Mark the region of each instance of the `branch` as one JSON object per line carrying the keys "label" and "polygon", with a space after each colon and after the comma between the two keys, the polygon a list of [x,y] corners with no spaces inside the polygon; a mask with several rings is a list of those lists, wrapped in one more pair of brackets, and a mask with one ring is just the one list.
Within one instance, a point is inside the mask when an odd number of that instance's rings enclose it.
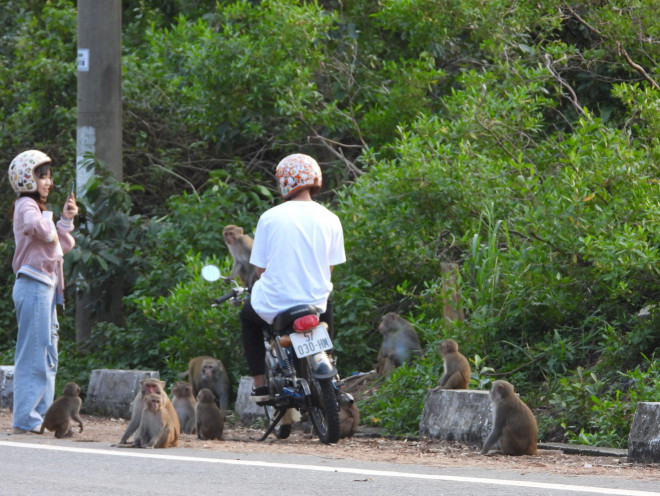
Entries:
{"label": "branch", "polygon": [[151,154],[146,154],[151,164],[152,165],[174,176],[183,181],[189,185],[198,201],[201,203],[201,199],[198,194],[195,187],[189,180],[182,176],[162,166],[154,161]]}
{"label": "branch", "polygon": [[[355,176],[359,176],[365,173],[352,162],[345,157],[341,148],[345,147],[352,146],[350,145],[343,145],[339,143],[328,139],[320,135],[314,130],[312,130],[314,134],[313,138],[317,140],[336,157],[344,163],[349,171]],[[335,150],[335,148],[331,145],[336,145],[339,151]],[[353,147],[362,148],[358,145],[352,145]]]}
{"label": "branch", "polygon": [[660,91],[660,86],[655,80],[650,77],[643,67],[631,60],[628,53],[622,46],[621,42],[617,41],[617,49],[619,54],[623,56],[629,65],[634,69],[641,74],[644,79],[652,85],[655,89]]}
{"label": "branch", "polygon": [[532,232],[528,234],[517,231],[514,229],[509,229],[509,232],[522,238],[528,240],[535,240],[545,244],[551,247],[555,251],[564,255],[566,254],[565,250],[564,250],[547,240]]}
{"label": "branch", "polygon": [[[648,74],[643,67],[633,61],[627,52],[622,46],[621,42],[617,40],[616,42],[617,50],[617,54],[624,57],[627,63],[640,74],[641,74],[644,79],[656,89],[660,91],[660,85],[652,78]],[[568,5],[564,3],[564,8],[569,11],[574,18],[588,29],[602,38],[607,39],[603,34],[583,19]]]}
{"label": "branch", "polygon": [[484,83],[482,97],[475,110],[474,114],[474,118],[477,124],[490,134],[495,140],[500,148],[512,158],[514,162],[519,163],[518,158],[509,150],[504,145],[495,132],[484,124],[479,120],[478,114],[485,101],[486,97],[488,93],[487,87]]}
{"label": "branch", "polygon": [[488,92],[487,86],[484,83],[482,97],[474,112],[474,120],[479,126],[490,134],[497,143],[498,146],[507,154],[511,157],[514,162],[520,163],[520,160],[514,154],[514,153],[507,148],[502,140],[506,141],[513,149],[520,152],[527,163],[533,165],[536,171],[536,166],[526,155],[523,149],[517,148],[514,143],[513,143],[504,137],[499,136],[497,133],[480,121],[478,114],[486,99]]}
{"label": "branch", "polygon": [[519,163],[519,159],[508,149],[493,130],[482,123],[475,114],[475,122],[492,136],[495,140],[500,148],[513,159],[514,162]]}
{"label": "branch", "polygon": [[579,114],[583,116],[586,114],[583,109],[580,105],[576,94],[572,87],[555,71],[551,65],[552,58],[549,54],[545,54],[545,60],[546,66],[550,72],[560,84],[566,88],[569,92],[571,96],[571,101],[574,107]]}
{"label": "branch", "polygon": [[568,4],[564,4],[564,8],[566,8],[577,21],[584,25],[588,29],[594,33],[601,37],[603,37],[603,35],[597,29],[593,27],[578,15]]}
{"label": "branch", "polygon": [[525,363],[511,370],[503,372],[489,374],[490,376],[497,377],[505,377],[510,375],[517,371],[522,369],[532,364],[533,364],[541,358],[546,355],[545,351],[536,357]]}

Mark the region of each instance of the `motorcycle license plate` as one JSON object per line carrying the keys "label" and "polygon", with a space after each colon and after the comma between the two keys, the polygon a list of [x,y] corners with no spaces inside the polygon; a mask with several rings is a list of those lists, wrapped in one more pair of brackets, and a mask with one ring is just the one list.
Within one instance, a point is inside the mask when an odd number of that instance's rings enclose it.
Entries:
{"label": "motorcycle license plate", "polygon": [[298,358],[302,358],[323,351],[328,350],[332,348],[332,344],[326,328],[324,325],[320,325],[306,332],[294,332],[290,334],[290,336],[295,353]]}

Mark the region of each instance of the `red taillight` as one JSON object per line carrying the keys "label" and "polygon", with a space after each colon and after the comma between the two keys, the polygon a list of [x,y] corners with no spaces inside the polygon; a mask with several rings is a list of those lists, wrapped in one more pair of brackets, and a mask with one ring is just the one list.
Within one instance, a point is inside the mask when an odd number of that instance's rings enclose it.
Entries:
{"label": "red taillight", "polygon": [[293,326],[294,330],[298,332],[305,332],[315,327],[319,324],[319,320],[318,316],[314,314],[310,314],[299,318],[294,321]]}

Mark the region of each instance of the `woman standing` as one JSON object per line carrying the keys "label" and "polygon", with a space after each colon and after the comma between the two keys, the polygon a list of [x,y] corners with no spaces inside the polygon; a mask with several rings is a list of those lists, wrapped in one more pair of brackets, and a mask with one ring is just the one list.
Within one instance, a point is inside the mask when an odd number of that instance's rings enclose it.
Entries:
{"label": "woman standing", "polygon": [[18,329],[14,366],[13,433],[39,432],[44,414],[53,401],[58,360],[58,325],[56,303],[63,304],[63,255],[74,247],[75,241],[70,233],[74,228],[73,219],[79,211],[72,192],[68,196],[60,219],[55,226],[53,212],[46,209],[47,197],[53,185],[50,157],[38,150],[28,150],[17,155],[10,164],[8,172],[11,186],[19,196],[15,201],[13,209],[13,228],[16,246],[12,264],[16,279],[13,290],[13,298],[16,310]]}

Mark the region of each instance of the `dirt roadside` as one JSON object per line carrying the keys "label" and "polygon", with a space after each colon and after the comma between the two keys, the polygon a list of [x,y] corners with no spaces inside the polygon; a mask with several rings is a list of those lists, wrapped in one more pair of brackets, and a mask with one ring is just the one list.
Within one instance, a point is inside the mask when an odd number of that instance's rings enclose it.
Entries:
{"label": "dirt roadside", "polygon": [[[624,456],[596,456],[576,454],[567,454],[555,449],[541,449],[538,456],[509,457],[500,455],[481,456],[477,448],[465,446],[458,443],[418,440],[398,440],[382,437],[371,429],[361,427],[354,438],[340,440],[336,445],[323,445],[315,438],[301,429],[295,429],[289,439],[279,440],[272,436],[263,442],[256,441],[264,431],[231,424],[231,417],[225,426],[224,441],[200,441],[193,435],[183,434],[179,441],[179,447],[223,452],[309,454],[329,459],[342,459],[446,467],[478,466],[489,469],[529,473],[537,472],[568,475],[604,476],[611,479],[660,480],[660,464],[629,464]],[[119,440],[127,425],[127,420],[82,415],[85,430],[81,433],[75,432],[71,440],[82,443],[91,442],[107,443],[109,448]],[[11,411],[0,408],[0,440],[23,440],[40,437],[51,442],[58,442],[48,430],[41,436],[32,433],[13,435],[11,427]]]}

